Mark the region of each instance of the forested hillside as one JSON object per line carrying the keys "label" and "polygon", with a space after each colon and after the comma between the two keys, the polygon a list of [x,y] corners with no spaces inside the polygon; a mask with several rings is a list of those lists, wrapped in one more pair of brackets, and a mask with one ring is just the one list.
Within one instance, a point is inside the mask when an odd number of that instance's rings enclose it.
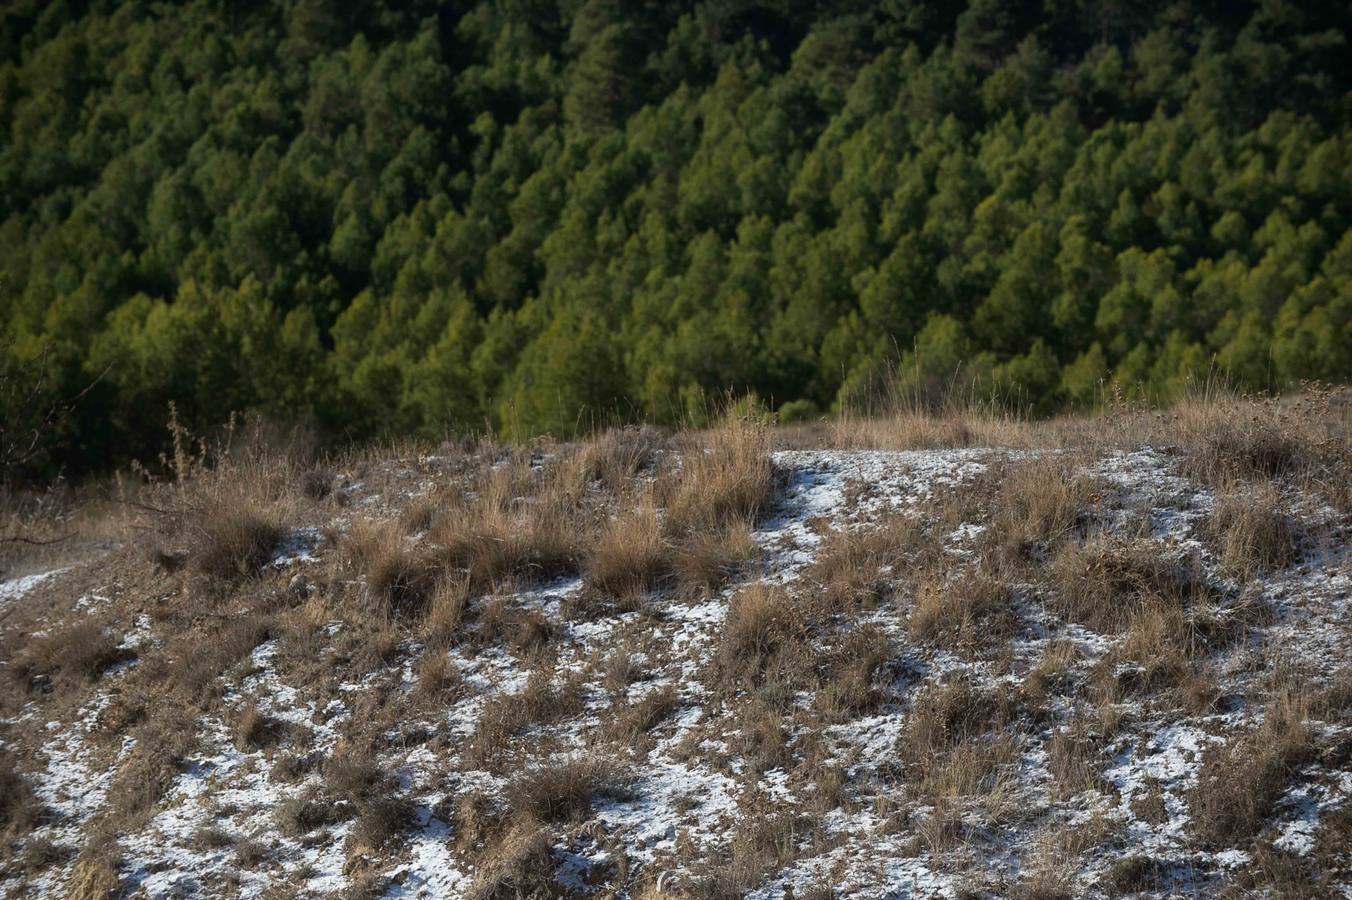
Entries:
{"label": "forested hillside", "polygon": [[172,399],[186,424],[202,429],[241,409],[313,424],[342,438],[492,429],[513,438],[622,420],[695,421],[722,391],[755,392],[792,419],[863,397],[883,370],[922,382],[962,370],[1037,413],[1092,403],[1111,374],[1126,392],[1167,399],[1192,374],[1216,369],[1246,389],[1352,376],[1352,83],[1346,3],[913,2],[514,0],[458,5],[423,2],[19,2],[0,12],[0,326],[6,371],[51,367],[50,396],[67,398],[97,381],[68,424],[69,444],[40,466],[82,470],[152,453]]}

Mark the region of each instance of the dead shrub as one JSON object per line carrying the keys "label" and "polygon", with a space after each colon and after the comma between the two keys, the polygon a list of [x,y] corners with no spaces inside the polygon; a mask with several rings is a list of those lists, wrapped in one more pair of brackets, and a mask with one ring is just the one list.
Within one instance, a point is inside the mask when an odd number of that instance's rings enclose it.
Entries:
{"label": "dead shrub", "polygon": [[1231,491],[1218,498],[1208,521],[1207,535],[1219,558],[1222,572],[1232,578],[1247,580],[1265,572],[1286,567],[1298,560],[1300,552],[1300,532],[1295,520],[1286,509],[1279,490],[1270,485],[1252,485],[1245,489]]}
{"label": "dead shrub", "polygon": [[669,534],[677,537],[695,533],[710,533],[722,531],[738,522],[753,522],[770,509],[775,495],[775,470],[769,456],[769,433],[767,429],[744,418],[734,418],[708,433],[705,446],[686,453],[667,513],[665,524]]}
{"label": "dead shrub", "polygon": [[952,580],[934,572],[921,583],[908,619],[908,629],[913,640],[965,649],[988,648],[1013,637],[1017,625],[1011,590],[998,576],[983,568],[965,570]]}
{"label": "dead shrub", "polygon": [[1147,604],[1181,605],[1191,600],[1210,600],[1214,593],[1206,583],[1193,560],[1171,558],[1164,547],[1151,541],[1096,537],[1082,543],[1066,544],[1054,557],[1050,570],[1057,594],[1052,603],[1053,608],[1068,619],[1100,632],[1118,632]]}
{"label": "dead shrub", "polygon": [[623,797],[624,793],[617,770],[610,762],[593,757],[578,757],[556,762],[533,766],[512,779],[504,790],[508,804],[515,813],[541,823],[557,823],[583,820],[590,815],[595,797]]}
{"label": "dead shrub", "polygon": [[1290,778],[1314,755],[1314,737],[1307,723],[1308,701],[1301,695],[1283,694],[1270,703],[1260,724],[1232,738],[1221,748],[1208,750],[1189,802],[1196,839],[1204,846],[1218,848],[1242,843],[1255,835],[1285,790]]}

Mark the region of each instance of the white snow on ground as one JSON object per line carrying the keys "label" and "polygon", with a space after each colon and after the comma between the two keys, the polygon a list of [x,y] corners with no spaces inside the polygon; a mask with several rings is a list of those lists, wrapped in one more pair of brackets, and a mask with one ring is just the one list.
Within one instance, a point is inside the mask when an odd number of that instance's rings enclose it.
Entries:
{"label": "white snow on ground", "polygon": [[53,570],[37,573],[0,582],[0,604],[20,600],[29,592],[48,580],[67,571],[67,568],[59,568]]}
{"label": "white snow on ground", "polygon": [[[945,857],[916,842],[931,809],[916,808],[908,823],[891,818],[885,799],[898,791],[892,772],[908,704],[898,698],[879,711],[821,729],[829,762],[849,774],[851,803],[820,814],[828,843],[771,874],[751,896],[769,898],[833,883],[842,897],[953,896],[983,879],[1014,879],[1028,866],[1038,834],[1054,824],[1107,819],[1127,847],[1179,866],[1202,866],[1214,873],[1246,862],[1240,847],[1207,856],[1190,845],[1187,797],[1207,751],[1261,714],[1244,708],[1181,722],[1158,717],[1139,702],[1123,701],[1127,724],[1108,745],[1103,787],[1051,805],[1046,752],[1024,739],[1010,773],[1009,822],[990,826],[991,842]],[[589,843],[571,845],[563,879],[580,887],[589,867],[610,863],[618,851],[632,865],[667,872],[677,859],[725,852],[750,797],[767,797],[788,814],[812,799],[779,768],[756,774],[737,757],[721,770],[715,763],[734,734],[700,679],[714,652],[733,587],[698,605],[657,595],[646,618],[632,612],[583,622],[563,621],[559,610],[582,586],[573,578],[515,597],[513,602],[541,609],[560,625],[557,678],[584,671],[588,660],[616,649],[624,634],[647,627],[664,655],[640,656],[647,677],[629,689],[630,701],[668,684],[676,689],[681,707],[655,731],[651,745],[624,758],[628,796],[598,801]],[[133,887],[144,897],[217,896],[226,889],[253,898],[280,881],[317,897],[346,889],[352,875],[344,845],[351,823],[335,824],[311,839],[288,837],[278,829],[276,807],[320,782],[314,771],[292,784],[273,778],[270,754],[237,750],[225,722],[203,721],[201,746],[144,828],[119,840]],[[784,451],[773,459],[788,478],[779,506],[755,533],[768,558],[761,577],[793,586],[816,557],[826,522],[833,528],[865,528],[882,513],[911,510],[985,470],[1004,451],[948,450],[916,452]],[[396,855],[383,864],[388,897],[427,898],[462,896],[475,876],[455,853],[447,808],[468,790],[501,788],[502,777],[468,768],[460,755],[488,698],[520,694],[528,679],[517,658],[502,649],[451,651],[464,688],[461,700],[428,714],[428,724],[448,738],[435,750],[425,744],[387,750],[381,760],[415,810],[416,821]],[[1324,677],[1347,658],[1352,581],[1344,558],[1324,554],[1272,579],[1265,592],[1278,615],[1263,638],[1276,650],[1292,650]],[[1148,510],[1154,538],[1170,546],[1202,553],[1193,528],[1213,503],[1210,494],[1182,477],[1167,451],[1148,449],[1109,455],[1091,470],[1121,491],[1122,510]],[[97,704],[72,728],[54,729],[42,748],[42,770],[34,774],[41,798],[61,815],[39,833],[58,842],[77,844],[79,828],[102,803],[116,763],[131,750],[130,740],[104,765],[92,765],[89,732]],[[290,751],[330,753],[373,680],[341,685],[341,699],[318,705],[276,672],[277,641],[267,641],[253,651],[249,674],[226,697],[232,703],[255,702],[261,711],[294,726]],[[1296,785],[1280,803],[1276,847],[1308,854],[1322,814],[1352,800],[1352,775]],[[888,632],[906,663],[894,689],[901,699],[929,679],[964,671],[983,685],[1007,685],[987,664],[910,645],[901,616],[878,611],[867,620]],[[1081,650],[1080,672],[1108,652],[1109,639],[1063,622],[1052,634],[1035,596],[1019,594],[1019,613],[1028,630],[1013,646],[1017,660],[1031,665],[1054,639],[1069,639]],[[587,751],[586,729],[604,719],[611,702],[598,684],[586,684],[581,714],[545,728],[561,755]],[[256,870],[238,864],[230,847],[207,847],[197,837],[208,825],[265,848],[268,862]],[[317,533],[294,534],[279,550],[274,566],[304,565],[316,559]],[[953,565],[962,565],[985,526],[970,521],[949,535]],[[0,583],[0,600],[15,600],[54,572]],[[1089,860],[1074,888],[1077,895],[1102,893],[1092,880],[1104,862]],[[31,886],[35,896],[59,896],[67,866]],[[1157,793],[1165,813],[1157,822],[1140,818],[1139,803]],[[411,690],[417,677],[408,669],[398,678],[399,690]],[[18,890],[12,876],[0,889]]]}

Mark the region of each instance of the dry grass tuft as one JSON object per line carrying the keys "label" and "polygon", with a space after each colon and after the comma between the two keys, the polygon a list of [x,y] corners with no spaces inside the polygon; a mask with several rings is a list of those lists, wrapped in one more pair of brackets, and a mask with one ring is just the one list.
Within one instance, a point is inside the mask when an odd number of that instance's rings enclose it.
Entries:
{"label": "dry grass tuft", "polygon": [[692,599],[710,595],[737,577],[761,552],[749,522],[733,522],[723,529],[715,532],[697,532],[686,535],[674,552],[672,566],[683,595]]}
{"label": "dry grass tuft", "polygon": [[597,439],[583,446],[575,458],[580,477],[589,482],[598,481],[613,493],[620,493],[642,472],[652,467],[658,454],[664,447],[665,441],[661,434],[649,426],[641,426],[608,431]]}
{"label": "dry grass tuft", "polygon": [[469,586],[466,578],[444,577],[438,583],[428,601],[422,629],[424,642],[429,649],[447,649],[460,633],[469,601]]}
{"label": "dry grass tuft", "polygon": [[548,829],[537,824],[522,822],[514,826],[492,847],[479,857],[475,880],[466,895],[467,900],[514,900],[525,897],[549,897],[557,891],[557,884],[554,879],[555,863],[553,856],[553,840]]}
{"label": "dry grass tuft", "polygon": [[998,542],[1001,559],[1008,561],[1028,561],[1046,553],[1065,539],[1084,536],[1103,502],[1105,488],[1091,478],[1075,473],[1075,460],[1060,455],[1040,458],[1010,467],[999,485],[993,524],[987,533]]}
{"label": "dry grass tuft", "polygon": [[27,779],[16,770],[11,759],[6,754],[0,757],[0,837],[25,834],[39,823],[43,816],[42,806]]}
{"label": "dry grass tuft", "polygon": [[84,618],[61,626],[49,634],[31,639],[13,663],[12,674],[30,687],[48,688],[55,682],[86,684],[95,680],[111,665],[128,657],[129,653],[120,648],[120,641],[111,635],[103,622],[93,618]]}
{"label": "dry grass tuft", "polygon": [[1173,560],[1162,554],[1160,545],[1147,540],[1133,540],[1096,536],[1085,542],[1065,545],[1052,561],[1050,572],[1057,594],[1052,605],[1062,616],[1100,632],[1118,632],[1146,605],[1156,603],[1179,606],[1191,600],[1206,600],[1213,595],[1193,560]]}
{"label": "dry grass tuft", "polygon": [[576,712],[581,702],[578,686],[570,681],[555,688],[549,673],[537,669],[530,677],[525,688],[518,694],[495,696],[484,703],[466,754],[467,761],[478,768],[496,763],[503,752],[513,745],[515,736],[531,724],[552,721]]}
{"label": "dry grass tuft", "polygon": [[414,696],[417,702],[425,704],[437,703],[446,699],[448,694],[460,683],[460,673],[451,659],[444,651],[429,648],[423,655],[417,667],[417,685]]}
{"label": "dry grass tuft", "polygon": [[243,753],[253,751],[275,744],[281,737],[284,730],[284,723],[263,713],[253,704],[247,704],[239,715],[234,732],[234,746]]}
{"label": "dry grass tuft", "polygon": [[189,559],[198,572],[225,580],[236,580],[255,576],[270,560],[285,531],[286,522],[292,512],[283,498],[288,478],[280,466],[255,461],[247,464],[226,464],[216,471],[199,473],[182,486],[188,496],[186,524],[189,536]]}
{"label": "dry grass tuft", "polygon": [[1013,638],[1017,625],[1010,588],[998,576],[983,568],[964,571],[951,580],[935,572],[921,584],[908,620],[908,628],[913,640],[967,649],[992,647]]}
{"label": "dry grass tuft", "polygon": [[672,685],[664,685],[649,692],[639,700],[625,706],[616,713],[607,730],[613,739],[625,742],[630,742],[653,729],[672,714],[679,707],[679,696],[677,691]]}
{"label": "dry grass tuft", "polygon": [[1247,580],[1265,572],[1286,567],[1298,560],[1300,552],[1300,531],[1294,519],[1286,509],[1280,491],[1268,483],[1227,492],[1218,498],[1208,524],[1208,536],[1219,557],[1223,573],[1236,579]]}
{"label": "dry grass tuft", "polygon": [[649,502],[644,502],[612,519],[606,524],[591,551],[584,569],[584,579],[587,586],[611,598],[631,600],[656,588],[671,575],[671,551],[663,535],[656,506]]}
{"label": "dry grass tuft", "polygon": [[769,454],[770,437],[767,429],[745,419],[734,419],[708,433],[705,447],[685,453],[682,468],[669,505],[665,524],[669,534],[680,537],[694,533],[721,532],[739,523],[754,522],[770,509],[774,499],[776,476]]}
{"label": "dry grass tuft", "polygon": [[719,643],[718,662],[720,673],[731,681],[758,680],[770,659],[794,634],[801,623],[796,620],[797,612],[791,598],[782,588],[762,582],[756,582],[739,591],[730,600]]}
{"label": "dry grass tuft", "polygon": [[356,820],[349,835],[347,845],[350,856],[354,851],[368,850],[382,851],[413,822],[414,812],[412,806],[408,801],[397,798],[382,797],[369,800],[360,804]]}
{"label": "dry grass tuft", "polygon": [[505,796],[510,807],[516,814],[541,823],[556,823],[581,821],[590,815],[595,797],[619,797],[624,795],[618,772],[611,762],[593,757],[578,757],[532,767],[513,778],[505,787]]}
{"label": "dry grass tuft", "polygon": [[876,674],[890,661],[892,654],[891,642],[884,630],[875,626],[865,626],[847,633],[832,649],[828,678],[816,694],[814,706],[827,722],[842,722],[876,709],[881,700],[881,692],[875,682]]}
{"label": "dry grass tuft", "polygon": [[76,863],[68,884],[67,900],[105,900],[119,895],[121,880],[117,867],[112,860],[98,856],[82,856]]}
{"label": "dry grass tuft", "polygon": [[579,540],[588,529],[579,520],[580,513],[574,495],[558,478],[536,473],[526,464],[518,464],[489,471],[473,497],[451,505],[431,530],[431,541],[440,548],[440,559],[450,567],[464,571],[473,590],[488,590],[508,579],[538,580],[575,572],[582,554]]}
{"label": "dry grass tuft", "polygon": [[908,713],[899,747],[903,759],[922,768],[928,767],[936,757],[953,750],[963,744],[997,731],[1010,721],[1013,714],[1012,699],[995,691],[978,688],[968,676],[960,676],[946,682],[931,683],[918,692]]}
{"label": "dry grass tuft", "polygon": [[1098,789],[1108,784],[1101,774],[1103,759],[1103,736],[1097,733],[1083,720],[1075,720],[1066,726],[1055,731],[1047,744],[1047,760],[1055,788],[1054,799],[1060,800],[1073,797],[1085,791]]}
{"label": "dry grass tuft", "polygon": [[824,610],[832,611],[868,607],[881,600],[886,590],[889,573],[913,559],[919,548],[923,532],[921,521],[913,516],[894,514],[858,529],[831,531],[823,540],[809,575],[820,587],[819,596]]}
{"label": "dry grass tuft", "polygon": [[1189,801],[1195,836],[1203,846],[1218,848],[1243,843],[1255,835],[1285,790],[1290,777],[1314,755],[1314,736],[1308,725],[1308,701],[1303,695],[1284,693],[1267,706],[1262,723],[1233,738],[1222,748],[1209,751]]}
{"label": "dry grass tuft", "polygon": [[441,573],[431,555],[410,545],[399,529],[388,523],[356,523],[342,545],[343,556],[349,572],[364,575],[368,608],[378,616],[416,616],[425,612]]}

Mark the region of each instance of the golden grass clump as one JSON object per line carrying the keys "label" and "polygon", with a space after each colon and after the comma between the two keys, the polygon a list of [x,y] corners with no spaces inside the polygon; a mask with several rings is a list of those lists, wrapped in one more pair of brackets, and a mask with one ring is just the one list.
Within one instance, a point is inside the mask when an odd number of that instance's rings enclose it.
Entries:
{"label": "golden grass clump", "polygon": [[662,532],[657,507],[650,502],[646,502],[611,519],[603,528],[591,550],[584,568],[584,580],[588,587],[613,598],[622,599],[635,598],[655,589],[670,576],[672,567],[671,550]]}
{"label": "golden grass clump", "polygon": [[1067,538],[1082,537],[1094,513],[1103,503],[1104,488],[1090,477],[1076,473],[1074,459],[1059,455],[1041,457],[1009,467],[999,487],[990,535],[999,542],[1004,560],[1024,560],[1045,552]]}
{"label": "golden grass clump", "polygon": [[776,474],[769,455],[770,439],[768,429],[744,418],[734,418],[709,432],[704,447],[687,452],[669,504],[665,523],[669,533],[677,537],[693,533],[719,533],[738,523],[754,522],[769,510],[774,500]]}
{"label": "golden grass clump", "polygon": [[603,796],[615,797],[623,794],[618,772],[613,763],[601,758],[586,755],[532,766],[514,777],[507,785],[504,792],[509,806],[518,815],[542,823],[558,823],[583,820],[591,813],[594,799]]}
{"label": "golden grass clump", "polygon": [[912,559],[919,549],[923,533],[922,521],[912,515],[891,514],[880,521],[849,530],[833,530],[825,536],[808,576],[821,587],[818,596],[825,611],[832,611],[869,607],[880,601],[886,592],[889,577],[901,566]]}
{"label": "golden grass clump", "polygon": [[737,592],[730,600],[719,643],[718,662],[721,673],[734,680],[758,677],[771,656],[790,638],[799,623],[795,622],[795,608],[788,594],[781,588],[761,582],[756,582]]}
{"label": "golden grass clump", "polygon": [[1247,580],[1268,571],[1287,567],[1298,560],[1300,553],[1300,530],[1285,504],[1279,490],[1268,483],[1230,490],[1217,499],[1206,530],[1211,544],[1217,551],[1223,573],[1236,579]]}
{"label": "golden grass clump", "polygon": [[474,590],[490,589],[509,579],[539,580],[577,571],[585,525],[579,519],[577,500],[559,479],[548,480],[547,475],[535,473],[527,465],[516,462],[487,473],[475,496],[451,505],[431,528],[431,542],[439,548],[439,557],[448,567],[465,571]]}
{"label": "golden grass clump", "polygon": [[381,616],[409,617],[423,614],[444,572],[433,555],[410,544],[399,529],[389,522],[376,523],[360,522],[355,524],[343,544],[343,556],[350,571],[364,576],[367,602],[369,610]]}

